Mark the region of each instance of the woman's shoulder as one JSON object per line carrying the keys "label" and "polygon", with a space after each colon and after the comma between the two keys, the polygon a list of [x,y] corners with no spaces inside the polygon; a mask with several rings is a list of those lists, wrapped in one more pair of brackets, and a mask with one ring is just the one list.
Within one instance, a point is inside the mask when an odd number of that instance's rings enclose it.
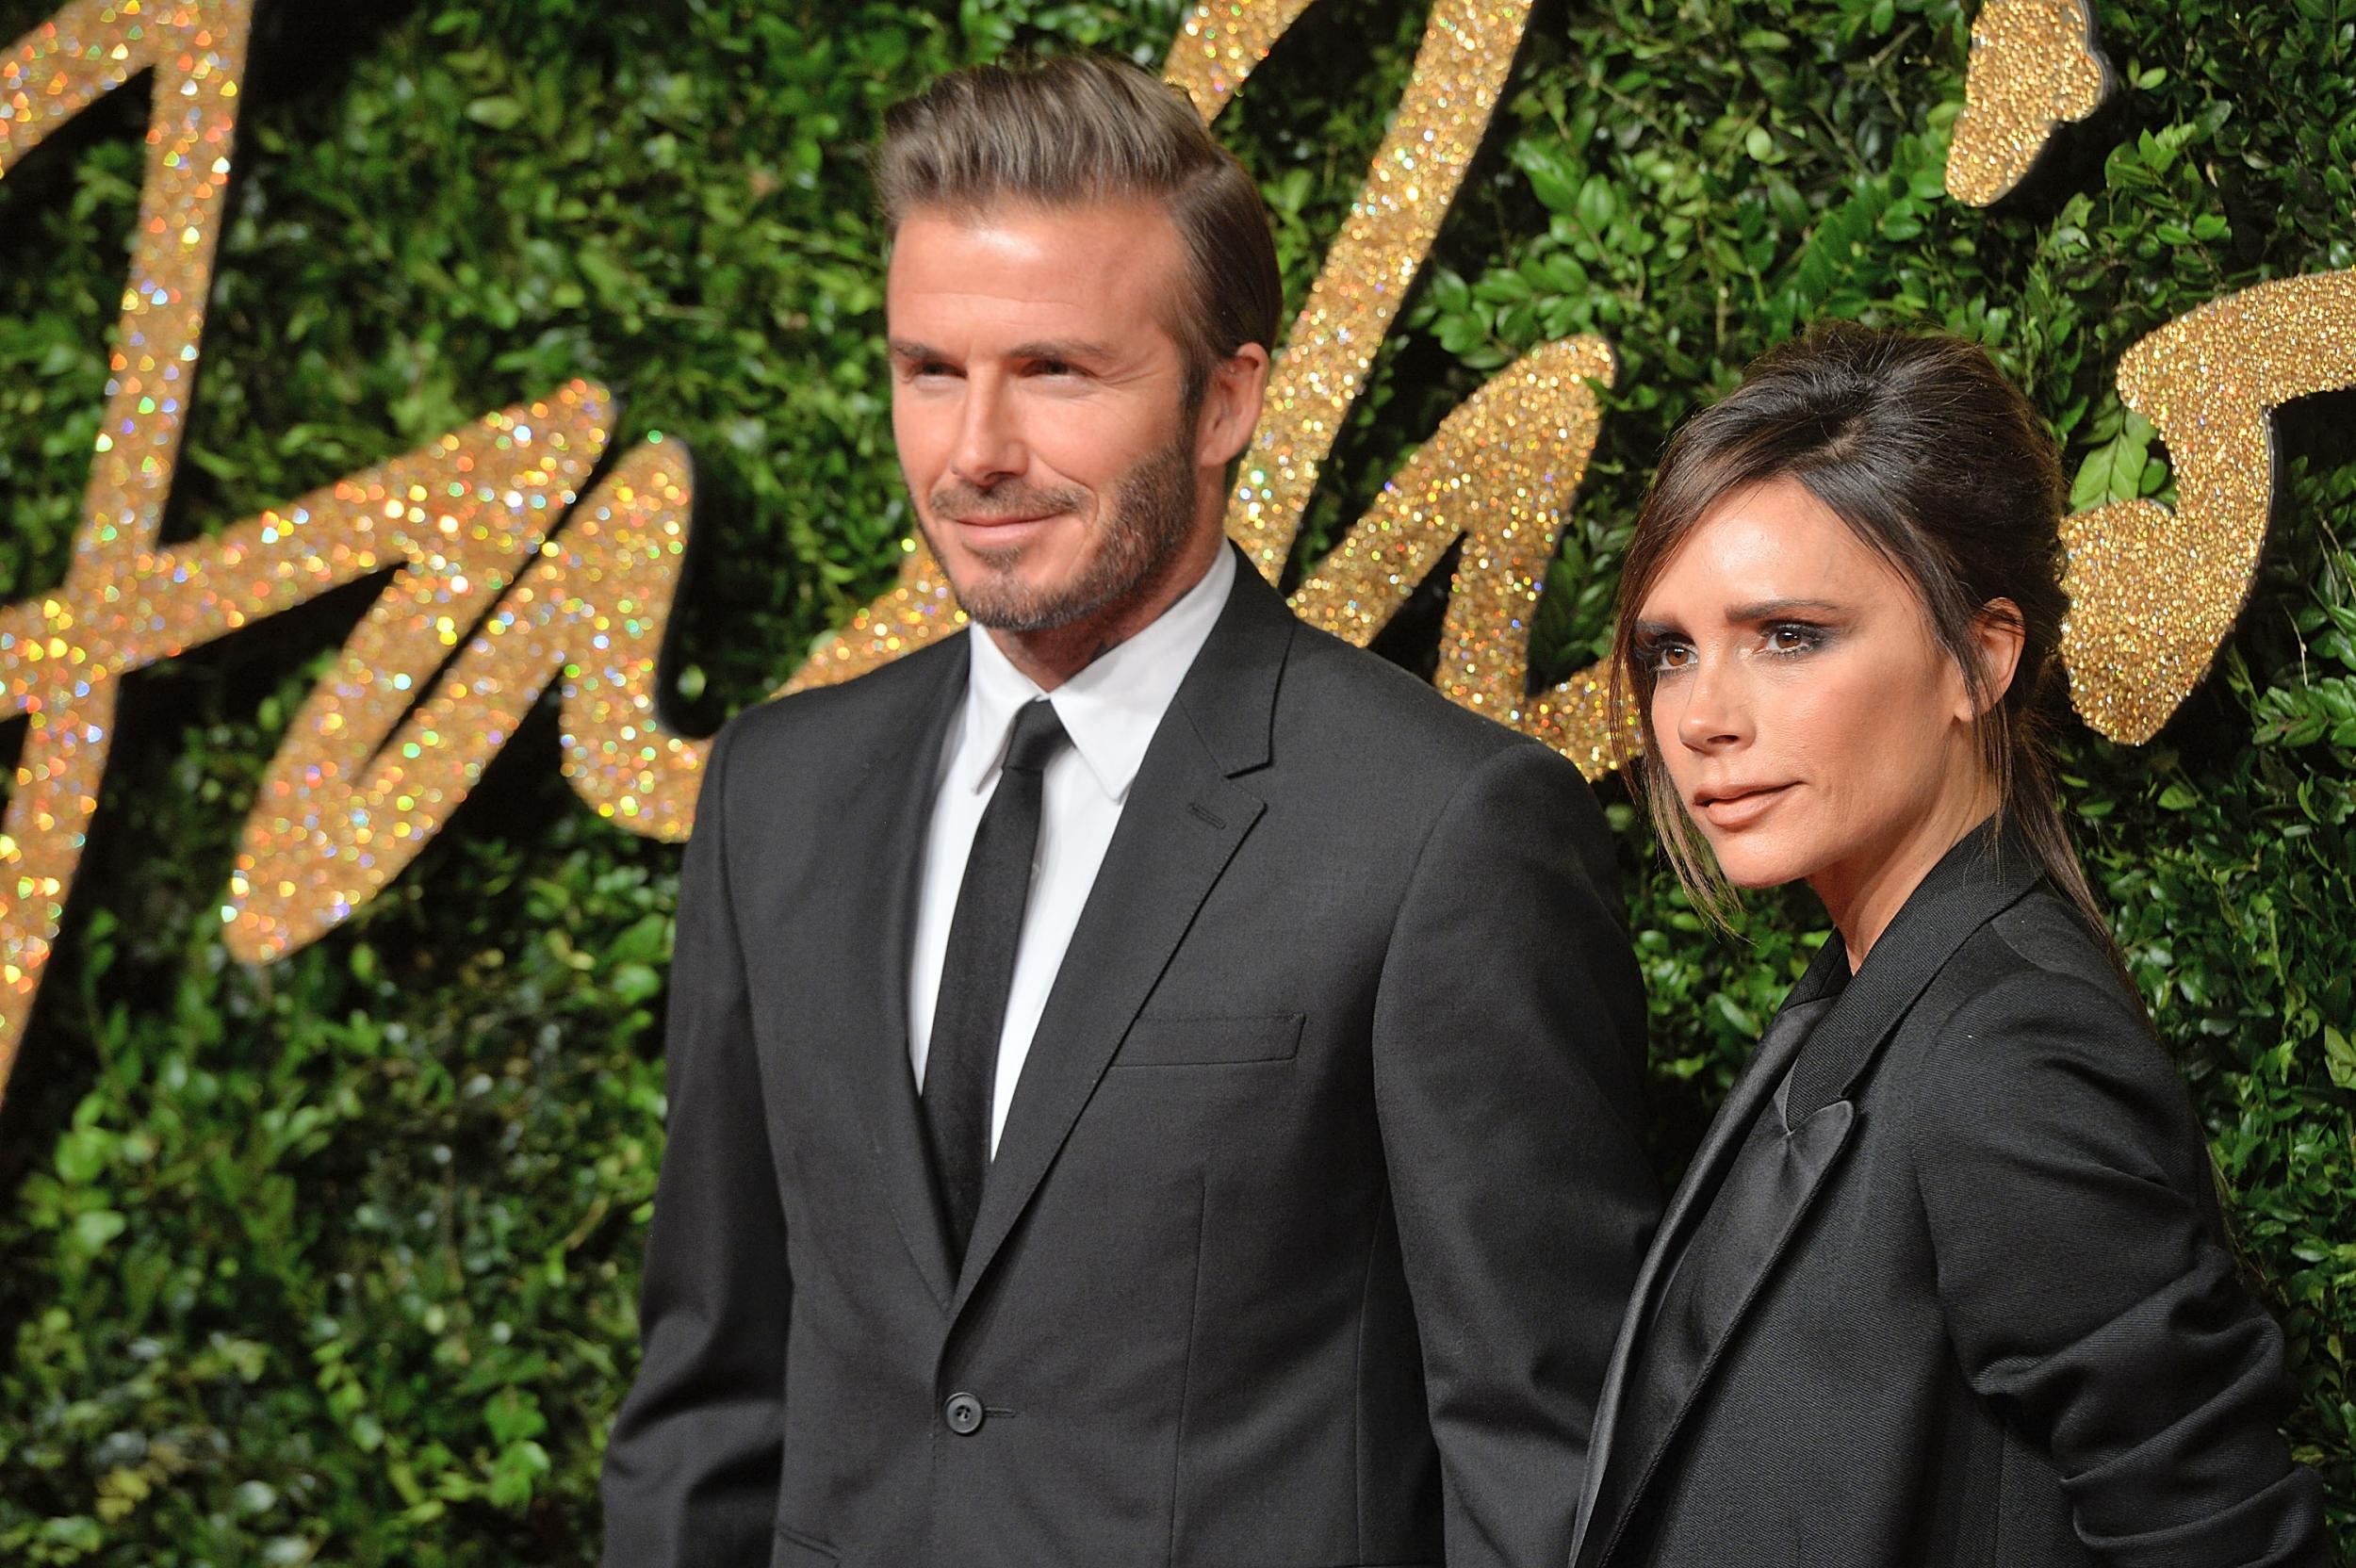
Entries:
{"label": "woman's shoulder", "polygon": [[2047,884],[2039,883],[1965,939],[1924,990],[1906,1021],[1907,1033],[1951,1040],[1965,1037],[1982,1038],[2008,1024],[2040,1033],[2054,1028],[2101,1040],[2107,1047],[2131,1039],[2161,1055],[2144,1008],[2114,967],[2102,944],[2075,908]]}
{"label": "woman's shoulder", "polygon": [[1911,1122],[1937,1142],[1942,1127],[1958,1137],[1984,1137],[1988,1108],[1999,1107],[2015,1126],[2069,1135],[2073,1119],[2090,1116],[2139,1125],[2165,1146],[2198,1140],[2197,1127],[2181,1078],[2140,1004],[2074,908],[2042,883],[1966,939],[1924,992],[1891,1044]]}

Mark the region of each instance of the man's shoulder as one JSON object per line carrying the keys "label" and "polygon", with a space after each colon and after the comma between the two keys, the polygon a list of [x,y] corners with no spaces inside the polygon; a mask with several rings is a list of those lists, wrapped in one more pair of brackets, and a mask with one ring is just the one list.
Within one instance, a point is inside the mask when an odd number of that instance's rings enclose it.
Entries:
{"label": "man's shoulder", "polygon": [[1448,699],[1433,686],[1388,660],[1304,624],[1295,637],[1279,699],[1277,721],[1281,734],[1344,758],[1380,756],[1393,774],[1408,770],[1455,778],[1477,770],[1502,753],[1553,756],[1565,769],[1573,766],[1541,743]]}
{"label": "man's shoulder", "polygon": [[838,760],[845,751],[905,735],[910,722],[941,695],[943,684],[961,678],[967,655],[962,632],[940,640],[845,682],[811,687],[764,699],[736,713],[723,727],[732,767],[768,773],[778,762],[820,755]]}

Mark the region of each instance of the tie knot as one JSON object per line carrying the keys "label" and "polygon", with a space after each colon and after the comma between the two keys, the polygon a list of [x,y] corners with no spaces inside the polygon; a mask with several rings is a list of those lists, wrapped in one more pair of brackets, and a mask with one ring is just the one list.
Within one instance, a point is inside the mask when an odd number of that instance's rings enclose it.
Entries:
{"label": "tie knot", "polygon": [[1037,698],[1022,707],[1016,714],[1002,768],[1011,771],[1040,772],[1070,740],[1051,702]]}

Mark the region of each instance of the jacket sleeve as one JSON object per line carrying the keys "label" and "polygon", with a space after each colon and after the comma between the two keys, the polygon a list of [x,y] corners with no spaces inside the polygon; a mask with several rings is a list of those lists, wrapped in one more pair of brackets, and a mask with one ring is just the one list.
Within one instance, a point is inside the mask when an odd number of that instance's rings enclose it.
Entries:
{"label": "jacket sleeve", "polygon": [[1613,894],[1609,839],[1593,796],[1569,762],[1538,745],[1513,745],[1487,759],[1457,790],[1420,853],[1393,930],[1377,997],[1373,1048],[1377,1109],[1405,1272],[1423,1351],[1430,1417],[1442,1468],[1447,1560],[1454,1568],[1566,1561],[1596,1398],[1620,1319],[1659,1211],[1659,1191],[1641,1142],[1644,1042],[1642,988]]}
{"label": "jacket sleeve", "polygon": [[667,1139],[643,1267],[640,1370],[615,1422],[603,1462],[604,1561],[612,1568],[758,1568],[770,1560],[781,1461],[781,1421],[791,1288],[785,1232],[756,1063],[744,963],[731,907],[726,841],[725,777],[731,729],[714,746],[682,873],[666,1022]]}
{"label": "jacket sleeve", "polygon": [[1939,1300],[1963,1370],[1972,1386],[2049,1453],[2070,1502],[2077,1532],[2098,1560],[2123,1568],[2324,1568],[2319,1480],[2293,1462],[2278,1426],[2290,1402],[2278,1328],[2242,1288],[2221,1240],[2204,1140],[2174,1069],[2126,1000],[2087,980],[2032,970],[1983,992],[1946,1022],[1914,1121],[1913,1162],[1934,1250]]}

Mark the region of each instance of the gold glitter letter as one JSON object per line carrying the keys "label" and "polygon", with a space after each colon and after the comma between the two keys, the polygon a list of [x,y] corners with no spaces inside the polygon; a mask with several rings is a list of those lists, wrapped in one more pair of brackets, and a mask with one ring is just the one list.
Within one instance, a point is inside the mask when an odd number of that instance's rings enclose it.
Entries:
{"label": "gold glitter letter", "polygon": [[1302,619],[1363,646],[1371,640],[1458,537],[1464,543],[1451,585],[1435,684],[1454,701],[1544,740],[1571,757],[1592,779],[1610,770],[1597,677],[1592,670],[1536,699],[1526,692],[1530,626],[1566,509],[1581,480],[1598,433],[1600,413],[1590,381],[1610,385],[1615,373],[1612,351],[1599,338],[1579,337],[1541,347],[1498,375],[1452,413],[1292,599]]}
{"label": "gold glitter letter", "polygon": [[86,840],[113,735],[118,671],[88,645],[89,627],[75,610],[106,603],[102,591],[136,570],[135,560],[156,546],[199,350],[251,26],[251,0],[77,0],[0,55],[0,177],[57,127],[143,71],[155,71],[146,172],[79,536],[64,585],[39,604],[15,606],[0,653],[8,712],[29,720],[0,840],[0,1092],[4,1089]]}
{"label": "gold glitter letter", "polygon": [[1947,169],[1947,188],[1955,200],[1972,206],[1988,206],[2015,188],[2042,152],[2059,122],[2083,121],[2100,106],[2114,83],[2111,69],[2095,43],[2090,0],[1988,0],[1972,27],[1964,111],[1955,124]]}
{"label": "gold glitter letter", "polygon": [[2121,361],[2117,381],[2123,402],[2151,422],[2168,447],[2179,488],[2175,512],[2146,500],[2117,502],[2064,520],[2071,607],[2062,638],[2075,708],[2090,726],[2113,740],[2135,744],[2150,741],[2201,678],[2246,597],[2265,535],[2272,496],[2273,449],[2268,416],[2275,407],[2302,396],[2356,386],[2356,270],[2265,283],[2197,309],[2140,341]]}

